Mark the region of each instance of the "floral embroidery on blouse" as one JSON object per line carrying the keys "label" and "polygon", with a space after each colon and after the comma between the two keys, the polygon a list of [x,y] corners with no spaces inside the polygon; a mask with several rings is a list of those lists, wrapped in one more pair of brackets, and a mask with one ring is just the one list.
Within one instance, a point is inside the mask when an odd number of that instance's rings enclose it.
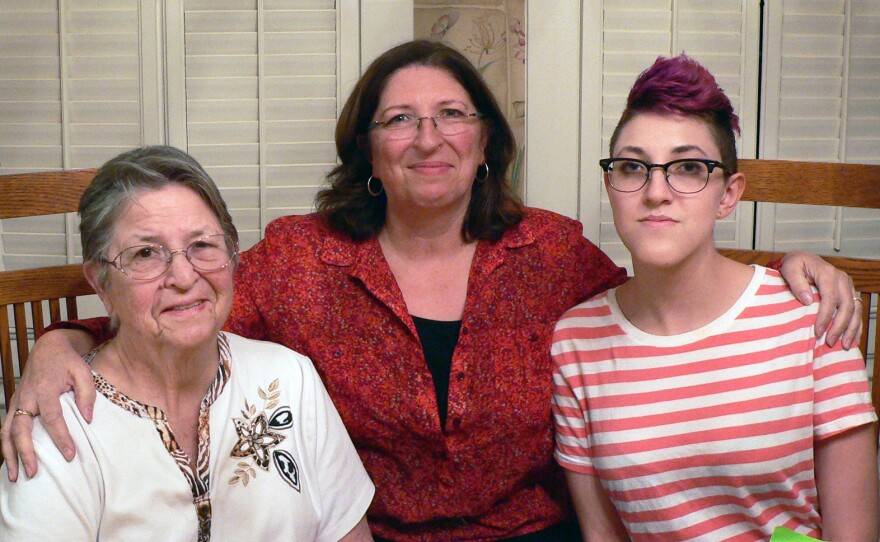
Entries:
{"label": "floral embroidery on blouse", "polygon": [[293,415],[289,406],[282,406],[269,415],[265,412],[276,407],[281,393],[278,389],[280,380],[276,379],[269,384],[267,392],[258,386],[257,393],[264,402],[264,408],[258,413],[255,405],[245,402],[241,418],[232,418],[239,438],[230,455],[236,458],[250,458],[250,461],[239,462],[233,476],[229,479],[229,484],[241,483],[246,487],[251,478],[256,477],[257,472],[254,465],[265,471],[269,471],[270,458],[273,460],[280,476],[297,491],[301,491],[297,464],[292,454],[284,450],[273,449],[285,439],[285,435],[275,431],[292,428]]}
{"label": "floral embroidery on blouse", "polygon": [[[177,442],[164,411],[156,407],[141,403],[129,397],[112,385],[98,373],[92,372],[97,391],[115,405],[140,418],[152,420],[165,448],[173,459],[190,486],[199,523],[198,536],[199,542],[206,542],[210,540],[211,513],[210,488],[210,434],[209,421],[210,407],[223,390],[231,375],[230,352],[227,338],[221,333],[218,338],[218,350],[220,361],[215,378],[201,403],[199,416],[198,439],[199,439],[195,473],[190,467],[187,455]],[[90,364],[94,356],[108,343],[104,343],[86,356],[85,361]]]}

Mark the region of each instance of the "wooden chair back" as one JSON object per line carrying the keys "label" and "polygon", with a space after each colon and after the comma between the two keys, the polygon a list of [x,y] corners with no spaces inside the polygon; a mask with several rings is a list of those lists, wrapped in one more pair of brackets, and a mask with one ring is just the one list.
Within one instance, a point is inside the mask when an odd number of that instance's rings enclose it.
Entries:
{"label": "wooden chair back", "polygon": [[[784,203],[852,207],[880,209],[880,165],[871,165],[753,159],[741,159],[738,169],[746,175],[746,188],[741,200],[770,203]],[[850,275],[862,300],[862,333],[859,347],[867,361],[871,304],[880,296],[880,259],[866,259],[831,256],[822,256],[826,261]],[[784,253],[741,249],[720,249],[721,254],[741,262],[765,265],[782,257]],[[874,354],[873,367],[872,401],[876,412],[880,417],[880,328],[874,333],[873,350]]]}
{"label": "wooden chair back", "polygon": [[[9,316],[9,309],[11,305],[19,370],[24,370],[29,350],[29,329],[33,330],[34,338],[39,337],[47,324],[44,318],[43,302],[48,300],[49,322],[78,318],[76,297],[95,293],[83,276],[81,264],[69,265],[0,272],[0,366],[6,406],[15,389],[15,374]],[[96,173],[97,169],[85,169],[8,175],[0,175],[0,219],[39,216],[78,211],[80,197]],[[25,309],[30,305],[30,319]],[[66,315],[62,313],[62,307],[66,307]]]}

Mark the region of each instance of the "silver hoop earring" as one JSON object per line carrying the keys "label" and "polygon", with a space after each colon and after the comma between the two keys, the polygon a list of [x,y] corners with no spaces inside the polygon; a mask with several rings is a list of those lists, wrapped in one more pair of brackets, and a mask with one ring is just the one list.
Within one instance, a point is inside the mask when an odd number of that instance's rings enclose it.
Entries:
{"label": "silver hoop earring", "polygon": [[[384,189],[379,179],[375,178],[371,175],[366,182],[366,187],[369,194],[374,197],[381,195]],[[372,185],[373,180],[379,183],[378,189],[375,189]]]}
{"label": "silver hoop earring", "polygon": [[[482,182],[486,181],[489,175],[489,167],[487,163],[482,163],[484,164],[479,165],[476,172],[475,180],[478,182]],[[485,173],[481,175],[481,168],[484,168]]]}

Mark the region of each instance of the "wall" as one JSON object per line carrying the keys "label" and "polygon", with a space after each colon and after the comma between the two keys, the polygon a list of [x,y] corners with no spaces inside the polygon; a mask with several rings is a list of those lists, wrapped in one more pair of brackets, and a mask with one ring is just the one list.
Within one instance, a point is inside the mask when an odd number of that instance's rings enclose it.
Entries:
{"label": "wall", "polygon": [[524,0],[487,0],[465,4],[440,0],[416,0],[414,8],[414,37],[444,42],[460,51],[471,60],[483,76],[506,116],[517,140],[517,155],[510,176],[512,186],[520,195],[525,181],[524,161],[526,136],[525,127],[526,100],[525,91],[525,69],[526,47]]}

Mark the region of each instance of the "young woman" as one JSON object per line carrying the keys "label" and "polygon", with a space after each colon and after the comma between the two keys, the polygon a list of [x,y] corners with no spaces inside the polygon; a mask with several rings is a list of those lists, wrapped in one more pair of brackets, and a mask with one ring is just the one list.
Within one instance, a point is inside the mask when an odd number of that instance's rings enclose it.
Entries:
{"label": "young woman", "polygon": [[557,459],[564,468],[586,540],[738,540],[768,540],[777,525],[826,540],[877,540],[877,470],[872,411],[863,361],[858,351],[828,346],[811,332],[816,311],[799,303],[776,271],[727,260],[714,249],[713,224],[733,212],[747,180],[737,170],[735,143],[738,121],[729,100],[705,68],[684,55],[658,61],[637,79],[610,144],[611,158],[601,161],[617,231],[632,255],[635,278],[566,312],[553,333],[554,410],[557,433]]}

